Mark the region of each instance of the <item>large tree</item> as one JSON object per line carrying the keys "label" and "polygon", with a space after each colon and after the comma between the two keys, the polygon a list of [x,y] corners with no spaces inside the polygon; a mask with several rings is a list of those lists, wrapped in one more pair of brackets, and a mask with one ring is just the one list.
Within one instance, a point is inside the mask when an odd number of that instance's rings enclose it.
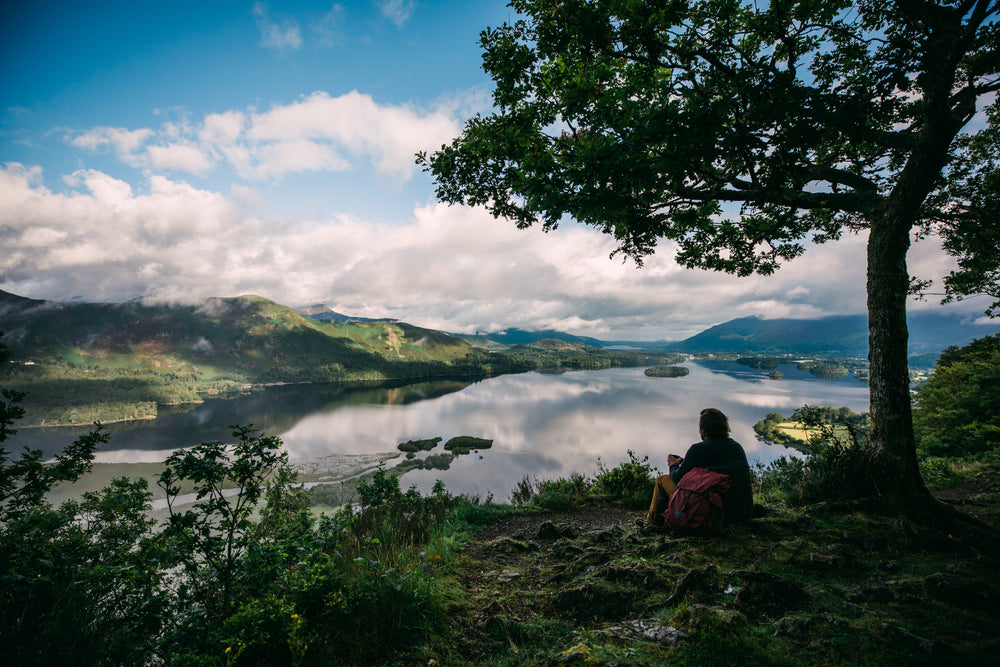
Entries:
{"label": "large tree", "polygon": [[873,478],[885,498],[910,506],[930,499],[917,470],[908,386],[906,304],[908,293],[925,284],[910,277],[905,259],[913,237],[936,233],[958,266],[943,282],[949,299],[985,292],[1000,299],[1000,231],[998,227],[1000,130],[1000,35],[997,0],[860,0],[564,0],[512,0],[520,20],[482,32],[483,66],[495,82],[494,113],[472,117],[457,140],[417,159],[435,177],[440,200],[482,206],[522,227],[538,224],[553,229],[567,215],[616,237],[620,252],[640,262],[664,238],[675,243],[679,263],[741,275],[767,274],[804,251],[803,243],[834,241],[846,231],[868,233],[868,295]]}

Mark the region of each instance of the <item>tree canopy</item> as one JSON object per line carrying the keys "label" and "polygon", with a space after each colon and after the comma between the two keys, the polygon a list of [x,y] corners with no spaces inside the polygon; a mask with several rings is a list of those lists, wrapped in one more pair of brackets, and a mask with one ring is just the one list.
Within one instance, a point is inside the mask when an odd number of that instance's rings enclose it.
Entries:
{"label": "tree canopy", "polygon": [[943,352],[931,378],[917,390],[914,420],[919,436],[919,444],[925,453],[957,455],[980,454],[1000,447],[1000,336],[989,336],[976,340],[961,348],[951,347]]}
{"label": "tree canopy", "polygon": [[619,252],[640,261],[664,240],[674,243],[679,264],[741,275],[770,274],[783,262],[801,255],[806,241],[828,242],[847,232],[868,232],[868,300],[875,473],[887,481],[880,489],[904,497],[924,493],[916,467],[906,365],[906,296],[927,284],[908,275],[905,258],[913,236],[937,234],[958,265],[944,280],[948,299],[988,292],[1000,303],[997,204],[1000,193],[1000,108],[994,96],[1000,88],[1000,33],[997,0],[858,0],[776,0],[758,4],[738,0],[514,0],[509,4],[522,18],[482,33],[483,67],[495,81],[494,113],[472,117],[457,140],[417,159],[436,179],[440,200],[481,206],[524,227],[539,224],[554,229],[567,215],[615,237]]}

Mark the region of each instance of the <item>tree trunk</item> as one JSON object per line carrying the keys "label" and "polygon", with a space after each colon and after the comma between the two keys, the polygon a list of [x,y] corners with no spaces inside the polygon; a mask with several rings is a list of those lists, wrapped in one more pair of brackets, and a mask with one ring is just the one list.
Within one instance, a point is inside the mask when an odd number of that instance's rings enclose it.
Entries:
{"label": "tree trunk", "polygon": [[879,497],[898,510],[916,510],[932,499],[919,473],[913,428],[907,357],[908,335],[906,317],[906,302],[909,283],[906,256],[910,243],[910,225],[900,222],[898,214],[888,211],[872,223],[869,234],[867,288],[868,295],[871,433],[871,467],[872,481]]}

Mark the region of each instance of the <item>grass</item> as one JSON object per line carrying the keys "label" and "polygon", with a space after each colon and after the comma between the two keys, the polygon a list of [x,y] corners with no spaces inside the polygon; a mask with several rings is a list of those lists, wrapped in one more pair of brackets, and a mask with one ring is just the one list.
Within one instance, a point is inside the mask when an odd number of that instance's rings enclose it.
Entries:
{"label": "grass", "polygon": [[473,523],[447,523],[433,537],[425,552],[442,555],[436,585],[452,620],[399,657],[400,662],[433,660],[438,665],[480,664],[863,665],[990,663],[1000,645],[1000,587],[995,578],[1000,542],[1000,474],[994,461],[963,469],[963,485],[943,494],[959,511],[949,525],[939,529],[917,516],[879,515],[867,501],[829,500],[791,506],[772,493],[762,515],[715,538],[695,538],[639,529],[632,520],[643,515],[631,487],[651,483],[650,465],[631,456],[629,461],[593,476],[575,475],[567,479],[524,481],[515,493],[516,505],[479,503],[466,510],[478,517]]}
{"label": "grass", "polygon": [[[800,422],[792,421],[785,421],[775,425],[776,429],[790,437],[805,442],[809,442],[810,438],[820,433],[818,428],[806,426]],[[849,441],[849,434],[848,429],[844,426],[837,425],[833,426],[835,434],[845,442]]]}
{"label": "grass", "polygon": [[[1000,592],[993,578],[997,558],[982,548],[997,541],[996,527],[965,525],[963,535],[941,533],[904,518],[874,516],[854,508],[817,507],[772,507],[768,516],[731,529],[721,538],[701,539],[642,533],[628,523],[628,512],[609,516],[607,525],[572,528],[584,516],[579,512],[536,516],[528,508],[501,517],[504,524],[471,541],[442,583],[450,589],[460,642],[453,655],[436,655],[438,664],[552,664],[573,659],[588,665],[620,660],[631,664],[711,665],[716,664],[850,664],[873,665],[990,662],[1000,631]],[[635,619],[680,630],[684,636],[672,645],[648,639],[622,638],[615,629]],[[561,537],[543,537],[539,530],[547,519],[566,529]],[[782,593],[782,585],[800,593],[799,597]],[[685,579],[692,582],[678,595]]]}
{"label": "grass", "polygon": [[[215,664],[235,659],[236,664],[354,664],[518,665],[579,664],[694,665],[864,665],[990,663],[1000,645],[1000,588],[995,576],[1000,560],[1000,472],[992,460],[945,495],[958,510],[949,524],[936,528],[926,517],[882,514],[868,501],[828,497],[803,505],[773,493],[756,519],[711,538],[682,537],[637,526],[633,520],[644,515],[656,469],[630,452],[628,460],[592,475],[521,483],[510,504],[448,494],[441,483],[425,498],[413,488],[403,491],[394,472],[383,467],[354,481],[351,503],[317,519],[301,493],[286,489],[258,514],[238,567],[240,592],[224,615],[208,604],[206,618],[174,618],[186,631],[161,637],[158,647],[169,664]],[[846,459],[815,454],[812,483],[828,489],[823,466],[840,472]],[[789,484],[799,484],[798,469],[778,466],[754,478],[758,487],[780,475],[794,475]],[[191,579],[192,589],[211,601],[213,588]]]}

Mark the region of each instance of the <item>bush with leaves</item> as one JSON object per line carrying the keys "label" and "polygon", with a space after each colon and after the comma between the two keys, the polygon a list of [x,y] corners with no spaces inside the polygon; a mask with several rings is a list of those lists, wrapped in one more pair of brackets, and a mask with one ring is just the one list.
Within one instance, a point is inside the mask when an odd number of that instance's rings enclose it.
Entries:
{"label": "bush with leaves", "polygon": [[560,478],[553,480],[545,480],[537,483],[537,492],[531,501],[536,505],[545,509],[556,511],[564,511],[584,504],[589,501],[592,487],[592,482],[583,474],[574,472],[567,478]]}
{"label": "bush with leaves", "polygon": [[[794,505],[826,501],[871,499],[878,494],[877,482],[868,474],[870,461],[859,430],[863,431],[866,423],[865,415],[855,415],[846,409],[842,411],[821,406],[817,408],[806,406],[794,412],[793,417],[809,435],[808,443],[799,446],[808,453],[804,458],[780,457],[766,465],[759,464],[751,471],[754,492],[760,501],[774,500]],[[781,415],[768,415],[770,420]]]}
{"label": "bush with leaves", "polygon": [[[281,442],[277,437],[263,435],[251,426],[231,426],[238,441],[231,446],[218,441],[200,444],[187,450],[177,450],[166,459],[158,484],[165,491],[169,513],[165,534],[175,543],[176,554],[189,576],[184,594],[201,604],[207,613],[222,620],[232,611],[235,583],[239,561],[250,542],[251,532],[255,527],[253,516],[265,492],[268,478],[287,465],[287,452],[280,452]],[[179,509],[182,479],[194,483],[195,503],[183,510]]]}
{"label": "bush with leaves", "polygon": [[511,495],[511,503],[518,505],[531,503],[542,508],[555,511],[563,511],[591,503],[610,503],[633,509],[644,509],[649,503],[655,476],[658,472],[648,462],[648,456],[639,459],[632,450],[627,450],[628,460],[610,469],[598,460],[598,474],[592,479],[576,471],[567,477],[550,480],[532,480],[526,476],[516,486]]}
{"label": "bush with leaves", "polygon": [[[69,664],[81,665],[139,664],[150,660],[172,601],[169,592],[161,585],[163,573],[156,565],[161,553],[147,514],[150,496],[145,482],[118,478],[99,493],[85,493],[80,501],[68,501],[54,508],[45,497],[57,483],[72,482],[90,470],[96,447],[109,439],[99,423],[93,431],[78,438],[50,463],[43,461],[42,451],[25,448],[16,460],[9,455],[6,441],[17,432],[12,425],[23,416],[22,393],[3,390],[0,405],[0,665]],[[0,344],[0,369],[7,364],[8,352]]]}
{"label": "bush with leaves", "polygon": [[648,462],[648,456],[639,459],[632,450],[627,450],[628,460],[611,469],[604,468],[603,463],[599,462],[599,471],[594,480],[593,491],[604,496],[612,502],[633,509],[642,509],[649,505],[656,470]]}
{"label": "bush with leaves", "polygon": [[931,377],[917,389],[913,415],[919,453],[923,456],[959,456],[976,455],[1000,448],[1000,336],[986,336],[960,348],[950,347],[943,352]]}

